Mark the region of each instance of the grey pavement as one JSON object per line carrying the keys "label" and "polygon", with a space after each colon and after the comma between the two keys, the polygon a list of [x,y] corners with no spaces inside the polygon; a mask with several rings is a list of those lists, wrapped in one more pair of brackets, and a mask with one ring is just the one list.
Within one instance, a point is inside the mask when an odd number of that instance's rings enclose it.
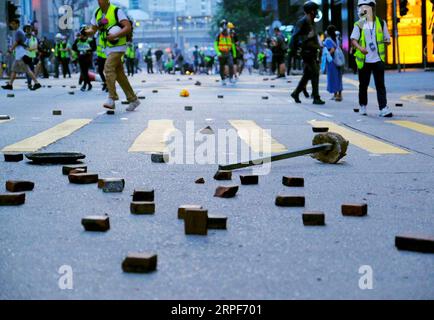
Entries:
{"label": "grey pavement", "polygon": [[[434,137],[389,123],[379,117],[374,91],[369,96],[368,117],[363,117],[352,111],[357,102],[357,89],[354,75],[346,75],[344,101],[340,103],[329,100],[330,96],[325,90],[325,76],[321,77],[321,94],[328,104],[315,107],[308,98],[298,105],[288,98],[299,77],[292,76],[286,80],[264,81],[262,76],[243,75],[237,85],[224,88],[216,82],[217,76],[161,76],[140,74],[133,78],[133,87],[147,97],[137,111],[129,114],[119,103],[116,115],[107,116],[101,106],[106,98],[97,84],[92,92],[68,94],[77,79],[42,81],[54,88],[30,92],[25,89],[23,80],[18,81],[14,98],[7,98],[5,90],[0,92],[0,113],[12,116],[12,121],[0,124],[0,149],[73,118],[93,118],[91,124],[42,150],[47,152],[76,151],[86,154],[87,168],[103,177],[117,177],[126,179],[126,188],[122,194],[104,194],[94,185],[83,186],[71,185],[59,166],[30,165],[27,161],[15,163],[0,162],[0,192],[4,192],[4,181],[12,179],[32,180],[36,183],[35,191],[28,192],[25,205],[17,207],[0,207],[0,299],[434,299],[434,255],[396,250],[394,243],[395,235],[403,233],[434,235]],[[261,177],[258,186],[242,186],[234,199],[214,198],[213,193],[217,185],[239,184],[239,174],[252,172],[246,169],[235,172],[232,182],[218,182],[212,179],[218,165],[180,165],[152,164],[148,154],[127,152],[131,145],[147,126],[149,120],[172,119],[176,128],[185,131],[186,121],[193,119],[196,131],[208,125],[215,129],[231,129],[230,119],[252,120],[265,129],[270,129],[273,137],[290,149],[311,145],[313,134],[309,120],[330,121],[376,139],[407,150],[409,154],[375,154],[351,144],[344,160],[339,165],[325,165],[306,156],[274,163],[270,174]],[[433,92],[434,73],[410,71],[403,74],[387,73],[390,105],[396,116],[393,120],[407,120],[434,127],[434,103],[419,97]],[[228,231],[210,231],[207,237],[185,236],[183,222],[177,219],[177,208],[183,204],[201,204],[212,214],[228,215]],[[152,251],[158,253],[158,270],[152,274],[136,275],[122,273],[121,262],[130,251]],[[132,216],[128,210],[133,189],[155,188],[157,213],[152,216]],[[85,215],[110,215],[111,229],[103,234],[85,232],[80,222]],[[306,208],[279,208],[274,205],[274,198],[281,193],[306,195]],[[326,213],[326,227],[304,227],[301,218],[303,210],[320,210]],[[341,204],[368,202],[368,216],[361,218],[343,217],[340,211]],[[73,271],[73,290],[59,289],[59,267],[70,265]],[[359,289],[359,267],[369,265],[373,271],[373,290]],[[283,175],[305,177],[305,188],[287,188],[280,183]],[[190,98],[178,97],[182,88],[190,90]],[[205,177],[206,185],[195,185],[194,179]],[[62,109],[63,116],[52,116],[53,109]],[[193,112],[184,111],[185,105],[193,105]],[[398,101],[404,102],[403,108],[394,107]],[[201,87],[193,85],[196,80],[203,82]],[[225,94],[224,99],[217,99],[217,94]],[[270,100],[261,100],[262,95],[268,95]]]}

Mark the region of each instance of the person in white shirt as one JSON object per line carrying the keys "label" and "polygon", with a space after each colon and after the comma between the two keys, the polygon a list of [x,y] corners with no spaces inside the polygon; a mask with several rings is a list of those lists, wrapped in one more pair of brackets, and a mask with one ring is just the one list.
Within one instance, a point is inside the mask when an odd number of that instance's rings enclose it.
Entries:
{"label": "person in white shirt", "polygon": [[380,111],[380,117],[393,117],[391,109],[387,105],[387,96],[385,84],[385,62],[386,48],[390,43],[390,36],[388,31],[386,22],[378,18],[375,14],[376,0],[359,0],[358,4],[360,20],[355,23],[351,36],[351,42],[356,51],[354,55],[358,69],[359,79],[359,96],[360,114],[367,115],[368,94],[367,94],[371,76],[373,73],[377,94],[377,98]]}
{"label": "person in white shirt", "polygon": [[116,90],[116,82],[119,83],[126,96],[129,103],[126,111],[133,111],[141,104],[125,74],[122,59],[126,50],[126,46],[132,31],[131,23],[123,11],[118,7],[110,3],[110,0],[98,0],[99,7],[94,14],[90,24],[92,26],[82,31],[88,36],[92,36],[99,31],[99,36],[100,42],[104,49],[107,59],[105,64],[104,71],[106,78],[106,83],[109,93],[109,97],[106,103],[104,103],[103,107],[111,110],[115,110],[115,101],[119,99]]}

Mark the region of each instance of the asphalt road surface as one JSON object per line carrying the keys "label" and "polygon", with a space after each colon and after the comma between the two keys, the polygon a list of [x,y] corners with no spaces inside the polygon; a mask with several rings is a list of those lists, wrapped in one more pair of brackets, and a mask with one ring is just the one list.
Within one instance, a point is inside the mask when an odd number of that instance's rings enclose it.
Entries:
{"label": "asphalt road surface", "polygon": [[[394,243],[396,235],[403,233],[434,236],[434,103],[423,98],[425,94],[433,94],[434,73],[414,72],[387,74],[389,104],[396,116],[391,119],[379,119],[374,87],[370,92],[367,118],[352,111],[357,102],[357,80],[352,74],[344,77],[344,102],[331,101],[322,75],[320,90],[326,106],[314,106],[308,98],[297,106],[289,97],[289,90],[295,87],[299,77],[264,81],[265,76],[243,76],[237,85],[221,86],[217,76],[160,76],[136,75],[132,80],[134,88],[147,98],[135,112],[127,113],[124,106],[118,102],[116,115],[107,115],[101,106],[106,98],[97,83],[93,91],[84,93],[70,88],[78,79],[44,80],[42,85],[53,85],[34,92],[27,91],[22,80],[18,80],[14,98],[7,98],[7,91],[0,92],[0,113],[11,116],[11,121],[0,121],[0,149],[11,151],[18,148],[50,152],[81,152],[86,155],[85,164],[102,178],[124,178],[127,184],[123,193],[104,193],[94,185],[71,185],[59,165],[33,165],[26,161],[15,163],[0,161],[0,194],[5,192],[4,185],[7,180],[29,180],[35,182],[35,190],[27,192],[25,205],[0,207],[0,299],[434,299],[434,255],[397,250]],[[251,173],[251,169],[236,170],[231,181],[214,181],[219,161],[208,164],[189,163],[188,158],[200,151],[201,142],[187,143],[189,130],[197,131],[207,126],[212,128],[218,141],[218,130],[233,130],[240,123],[250,129],[259,127],[270,131],[275,151],[310,146],[313,138],[312,125],[323,125],[343,134],[350,142],[347,156],[337,165],[323,164],[307,156],[273,163],[269,173],[259,177],[259,185],[241,186],[239,175]],[[207,236],[188,236],[184,234],[184,222],[177,219],[177,208],[183,204],[200,204],[211,213],[228,216],[228,230],[210,230]],[[173,165],[152,163],[149,153],[168,146],[164,135],[176,127],[186,143],[177,142],[177,149],[188,163]],[[129,274],[122,271],[121,264],[127,252],[155,252],[158,256],[158,271],[148,274]],[[135,189],[155,189],[156,214],[147,216],[130,215],[131,194]],[[111,229],[105,233],[86,232],[80,223],[84,216],[109,214]],[[306,208],[282,208],[274,205],[277,194],[305,195]],[[304,227],[301,214],[306,210],[320,210],[326,214],[326,227]],[[345,203],[368,203],[368,217],[343,217],[340,206]],[[259,147],[237,135],[236,151],[216,148],[214,159],[239,155],[243,147],[252,150]],[[237,196],[231,200],[213,197],[218,185],[240,184]],[[282,176],[305,177],[305,188],[290,188],[282,185]],[[62,287],[66,269],[69,278],[72,289]],[[359,284],[370,275],[371,290]],[[181,89],[189,89],[190,98],[179,97]],[[201,176],[207,182],[202,185],[193,182]],[[52,110],[62,110],[62,116],[52,116]],[[193,111],[185,111],[184,106],[193,106]],[[399,101],[404,107],[394,107]],[[199,79],[201,86],[193,85]]]}

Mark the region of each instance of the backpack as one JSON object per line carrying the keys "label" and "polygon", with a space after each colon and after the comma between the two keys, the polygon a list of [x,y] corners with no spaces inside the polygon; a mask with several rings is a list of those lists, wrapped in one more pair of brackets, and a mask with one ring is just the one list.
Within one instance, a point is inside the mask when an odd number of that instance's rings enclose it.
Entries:
{"label": "backpack", "polygon": [[334,53],[333,62],[334,62],[336,66],[341,67],[345,65],[345,56],[340,46],[339,41],[337,41],[337,43],[336,48]]}
{"label": "backpack", "polygon": [[[131,28],[131,32],[126,35],[127,41],[128,42],[132,42],[133,38],[134,29],[134,25],[131,19],[128,18],[129,23],[130,21]],[[119,8],[117,6],[115,10],[116,25],[120,27],[122,27],[120,24],[119,20],[118,15]],[[101,8],[98,8],[95,13],[95,20],[96,20],[98,15],[101,10]]]}

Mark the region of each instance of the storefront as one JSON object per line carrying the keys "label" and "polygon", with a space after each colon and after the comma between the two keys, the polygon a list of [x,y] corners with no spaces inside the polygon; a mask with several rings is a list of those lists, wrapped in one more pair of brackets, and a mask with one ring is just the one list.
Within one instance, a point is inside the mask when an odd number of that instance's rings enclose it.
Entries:
{"label": "storefront", "polygon": [[[408,0],[408,13],[404,16],[400,16],[399,7],[396,11],[396,18],[399,19],[398,26],[398,41],[393,36],[393,45],[388,47],[387,62],[390,65],[396,65],[398,62],[398,52],[401,65],[413,65],[424,66],[434,63],[434,54],[433,49],[434,33],[433,18],[434,20],[433,7],[434,0]],[[393,8],[393,0],[386,0],[387,10],[387,22],[389,30],[394,34],[393,21],[394,17]]]}

